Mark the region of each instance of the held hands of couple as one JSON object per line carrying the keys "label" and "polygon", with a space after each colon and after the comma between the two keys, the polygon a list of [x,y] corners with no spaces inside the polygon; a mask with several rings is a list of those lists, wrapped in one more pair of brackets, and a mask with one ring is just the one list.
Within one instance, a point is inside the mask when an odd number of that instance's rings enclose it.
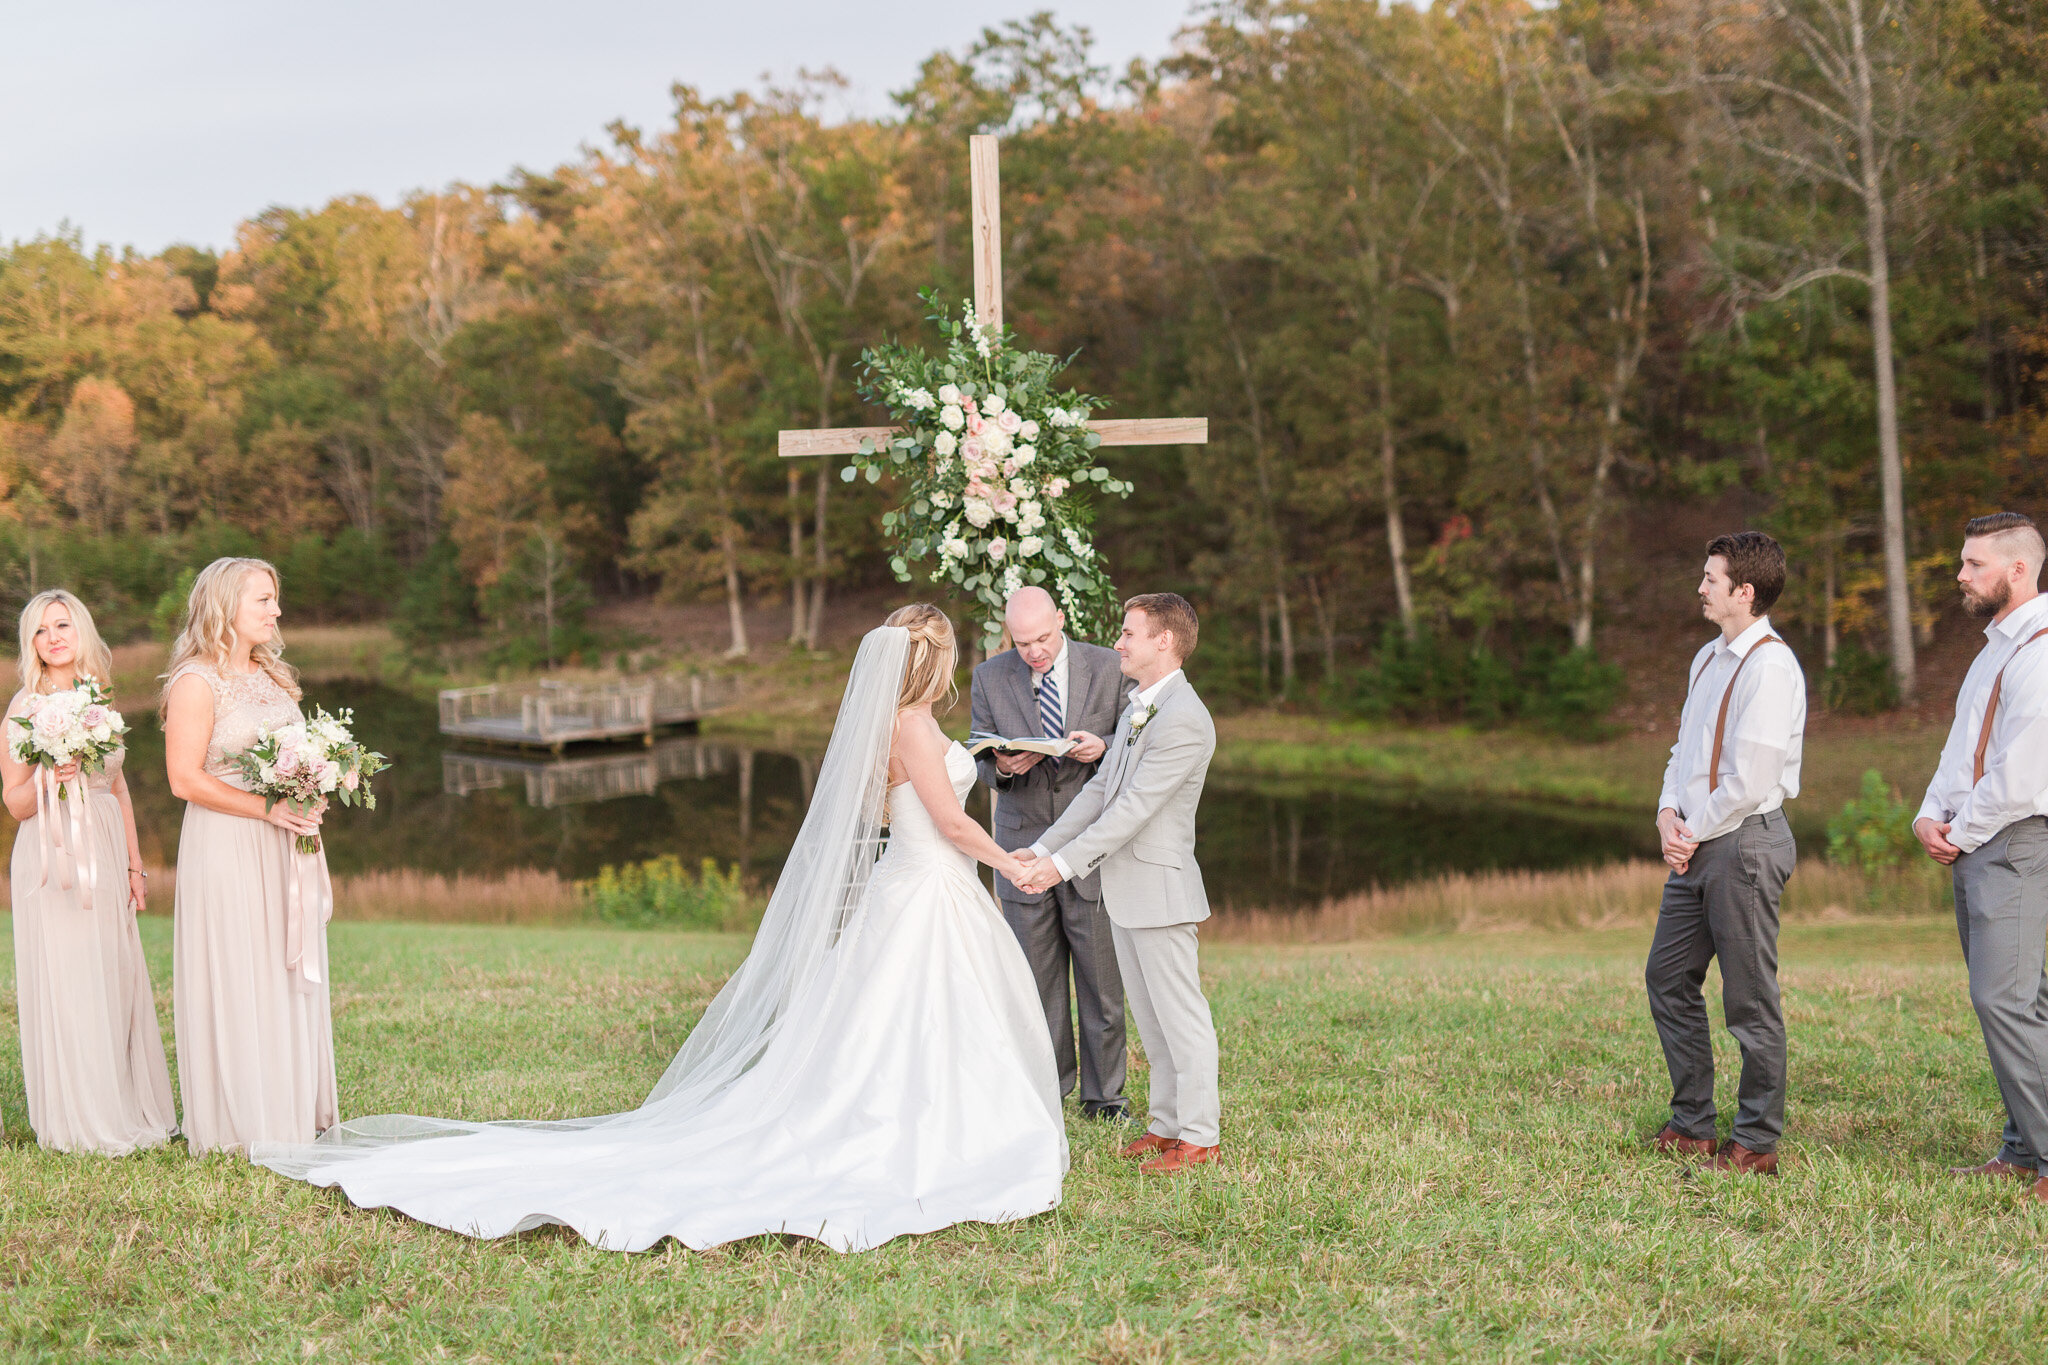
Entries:
{"label": "held hands of couple", "polygon": [[1938,821],[1931,816],[1921,817],[1914,822],[1913,831],[1930,858],[1945,866],[1952,865],[1962,851],[1946,838],[1952,827],[1951,823]]}
{"label": "held hands of couple", "polygon": [[1029,848],[1014,851],[1013,855],[1019,862],[1019,874],[1011,876],[1012,883],[1021,890],[1031,894],[1041,894],[1063,880],[1056,865],[1050,857],[1040,858]]}
{"label": "held hands of couple", "polygon": [[1690,828],[1674,809],[1667,807],[1658,811],[1657,822],[1662,857],[1673,870],[1681,874],[1687,871],[1690,860],[1697,848],[1697,841]]}

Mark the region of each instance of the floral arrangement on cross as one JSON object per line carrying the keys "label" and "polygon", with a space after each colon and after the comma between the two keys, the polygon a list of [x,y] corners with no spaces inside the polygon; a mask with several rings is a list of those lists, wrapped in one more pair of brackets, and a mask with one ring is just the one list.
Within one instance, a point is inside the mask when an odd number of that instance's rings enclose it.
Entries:
{"label": "floral arrangement on cross", "polygon": [[857,389],[866,400],[888,409],[898,431],[883,444],[866,438],[841,477],[849,482],[863,473],[872,484],[888,473],[904,485],[900,506],[882,516],[894,574],[904,583],[925,566],[931,581],[951,583],[990,609],[983,622],[984,648],[993,649],[1001,635],[1003,605],[1024,585],[1041,585],[1058,601],[1073,634],[1104,640],[1114,632],[1119,599],[1091,536],[1098,494],[1128,497],[1133,488],[1095,461],[1100,439],[1087,425],[1091,411],[1107,407],[1107,400],[1053,385],[1068,363],[1050,354],[1014,349],[1010,330],[983,326],[967,302],[956,320],[931,289],[920,294],[947,345],[940,355],[895,342],[863,350]]}

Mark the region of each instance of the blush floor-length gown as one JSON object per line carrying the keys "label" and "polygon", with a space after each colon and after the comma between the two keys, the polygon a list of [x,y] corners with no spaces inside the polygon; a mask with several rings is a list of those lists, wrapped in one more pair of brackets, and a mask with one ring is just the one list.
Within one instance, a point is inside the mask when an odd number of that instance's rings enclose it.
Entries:
{"label": "blush floor-length gown", "polygon": [[[325,856],[294,854],[292,834],[264,820],[225,814],[188,802],[179,845],[174,930],[174,1020],[186,1135],[191,1153],[244,1150],[257,1141],[308,1142],[339,1119],[323,918],[305,910],[306,890],[302,885],[297,910],[306,944],[300,969],[290,963],[296,858]],[[253,745],[260,733],[302,720],[298,703],[266,673],[227,676],[210,665],[192,663],[165,685],[170,686],[189,672],[204,678],[214,693],[215,714],[205,771],[238,789],[248,785],[226,755]],[[317,885],[324,885],[324,863],[315,869]]]}
{"label": "blush floor-length gown", "polygon": [[43,849],[49,843],[52,864],[73,863],[67,830],[44,831],[44,820],[69,824],[75,799],[19,825],[12,855],[11,885],[18,1010],[28,1113],[40,1147],[54,1150],[117,1156],[161,1145],[176,1131],[171,1083],[144,953],[129,898],[128,847],[124,817],[112,785],[121,772],[125,749],[107,757],[103,771],[73,779],[86,784],[84,832],[93,884],[89,893],[75,865],[65,889],[58,875],[44,876]]}
{"label": "blush floor-length gown", "polygon": [[[942,836],[911,786],[890,789],[891,833],[851,919],[823,961],[797,988],[759,1059],[707,1104],[671,1122],[660,1099],[579,1128],[472,1124],[455,1134],[394,1141],[365,1150],[258,1147],[256,1162],[317,1185],[337,1186],[359,1206],[392,1208],[431,1225],[486,1239],[557,1222],[601,1248],[639,1252],[670,1236],[696,1250],[757,1234],[797,1234],[849,1252],[965,1221],[997,1223],[1028,1217],[1058,1205],[1068,1155],[1054,1056],[1031,973],[1021,950],[967,857]],[[953,744],[945,756],[956,802],[963,801],[976,772],[965,750]],[[407,1123],[456,1124],[394,1116],[387,1130],[376,1120],[353,1120],[345,1129],[401,1135]]]}

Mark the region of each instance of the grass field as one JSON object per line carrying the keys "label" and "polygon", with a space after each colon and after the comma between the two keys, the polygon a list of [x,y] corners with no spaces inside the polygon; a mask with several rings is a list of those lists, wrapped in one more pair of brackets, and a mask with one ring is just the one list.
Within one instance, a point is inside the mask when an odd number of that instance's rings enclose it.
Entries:
{"label": "grass field", "polygon": [[[1110,1153],[1117,1135],[1073,1122],[1074,1166],[1061,1210],[1019,1225],[958,1228],[847,1258],[799,1241],[759,1240],[710,1253],[606,1254],[549,1231],[484,1246],[367,1211],[223,1157],[193,1162],[181,1148],[116,1163],[40,1153],[24,1125],[11,996],[1,1004],[0,1351],[8,1360],[1039,1360],[1117,1362],[1376,1359],[1617,1360],[2041,1359],[2048,1213],[2023,1202],[2023,1186],[1951,1183],[1942,1167],[1991,1152],[1999,1115],[1948,922],[1927,917],[1792,925],[1783,940],[1793,1084],[1784,1176],[1776,1181],[1699,1179],[1645,1152],[1666,1086],[1639,985],[1646,930],[1478,933],[1341,945],[1212,945],[1205,957],[1225,1049],[1226,1165],[1173,1183],[1145,1179]],[[737,938],[589,930],[342,923],[334,926],[338,1046],[345,1110],[555,1116],[634,1104],[744,947]],[[143,922],[159,986],[167,986],[168,921]]]}

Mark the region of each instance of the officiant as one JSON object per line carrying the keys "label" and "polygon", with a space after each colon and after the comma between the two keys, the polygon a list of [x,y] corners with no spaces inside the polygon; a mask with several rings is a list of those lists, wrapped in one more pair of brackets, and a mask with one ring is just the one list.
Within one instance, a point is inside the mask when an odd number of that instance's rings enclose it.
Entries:
{"label": "officiant", "polygon": [[[1001,848],[1028,848],[1058,819],[1095,773],[1132,688],[1115,651],[1067,638],[1063,613],[1045,589],[1027,586],[1007,599],[1004,623],[1015,648],[995,654],[973,671],[970,724],[977,735],[1068,737],[1077,744],[1064,758],[991,749],[977,759],[979,778],[993,793],[992,833]],[[1026,893],[998,874],[995,885],[1004,915],[1022,946],[1038,986],[1059,1067],[1062,1095],[1078,1090],[1084,1116],[1116,1120],[1128,1116],[1124,1093],[1126,1048],[1124,994],[1097,875],[1066,881],[1041,894]]]}

